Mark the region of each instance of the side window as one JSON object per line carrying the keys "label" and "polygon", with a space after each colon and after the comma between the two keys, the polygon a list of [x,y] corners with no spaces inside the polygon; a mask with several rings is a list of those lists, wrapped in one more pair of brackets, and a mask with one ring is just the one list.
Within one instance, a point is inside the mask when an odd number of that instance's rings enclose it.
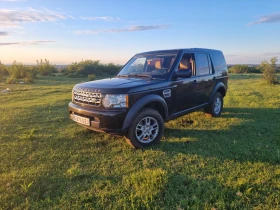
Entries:
{"label": "side window", "polygon": [[188,69],[192,70],[192,75],[195,75],[195,69],[194,54],[192,53],[185,53],[181,59],[181,60],[178,66],[178,70]]}
{"label": "side window", "polygon": [[210,69],[209,65],[208,58],[207,54],[201,53],[197,54],[196,55],[196,74],[197,76],[206,75],[210,73]]}

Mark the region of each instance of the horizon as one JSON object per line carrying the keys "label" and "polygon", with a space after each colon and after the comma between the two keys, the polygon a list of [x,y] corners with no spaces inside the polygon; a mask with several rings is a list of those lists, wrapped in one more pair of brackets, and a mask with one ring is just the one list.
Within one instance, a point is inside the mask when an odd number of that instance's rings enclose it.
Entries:
{"label": "horizon", "polygon": [[208,48],[222,50],[228,65],[244,64],[249,65],[258,65],[264,60],[270,60],[271,57],[280,56],[280,45],[278,40],[280,35],[280,2],[269,0],[264,2],[251,0],[245,1],[226,1],[214,0],[210,2],[201,0],[195,1],[187,1],[175,0],[171,2],[166,0],[161,2],[144,0],[139,3],[134,3],[124,0],[120,3],[113,0],[101,1],[69,1],[64,0],[56,1],[30,0],[0,0],[0,61],[6,65],[11,65],[14,60],[27,65],[36,65],[36,60],[45,59],[56,65],[66,65],[84,60],[100,60],[101,64],[113,63],[119,65],[123,65],[134,55],[141,52],[164,49],[189,48]]}
{"label": "horizon", "polygon": [[[262,63],[256,64],[241,64],[235,63],[237,64],[227,63],[228,68],[229,68],[236,65],[244,65],[255,67],[260,65]],[[58,64],[50,63],[50,64],[55,66],[58,67],[58,66],[62,67],[70,65],[76,62],[71,62],[73,63],[65,64]],[[35,66],[38,64],[33,63],[35,64],[27,64],[20,62],[21,63],[26,66]],[[12,63],[8,64],[2,63],[0,60],[0,63],[4,64],[6,66],[12,66]],[[126,64],[118,64],[112,63],[115,65],[123,66]],[[100,62],[100,64],[101,64],[105,65],[109,63],[104,63]],[[276,64],[277,67],[280,67],[280,64]]]}

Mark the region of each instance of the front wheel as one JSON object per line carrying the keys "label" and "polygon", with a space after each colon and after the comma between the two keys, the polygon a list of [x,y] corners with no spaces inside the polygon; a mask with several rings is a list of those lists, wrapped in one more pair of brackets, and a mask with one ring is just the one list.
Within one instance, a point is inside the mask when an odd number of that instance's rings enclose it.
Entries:
{"label": "front wheel", "polygon": [[150,108],[146,108],[139,113],[137,115],[133,121],[132,121],[131,125],[128,130],[126,137],[127,142],[131,145],[136,148],[143,148],[151,145],[159,141],[162,137],[164,129],[164,122],[162,117],[159,113],[159,112],[155,110]]}
{"label": "front wheel", "polygon": [[210,116],[217,117],[219,117],[221,114],[223,107],[223,97],[221,93],[217,92],[212,102],[209,106],[205,108],[205,113]]}

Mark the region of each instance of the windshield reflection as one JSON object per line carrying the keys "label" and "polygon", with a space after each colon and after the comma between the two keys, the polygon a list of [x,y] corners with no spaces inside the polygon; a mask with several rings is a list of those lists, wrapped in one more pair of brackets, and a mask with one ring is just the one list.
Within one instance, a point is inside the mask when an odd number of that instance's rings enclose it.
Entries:
{"label": "windshield reflection", "polygon": [[173,64],[176,57],[176,54],[151,54],[147,55],[142,55],[133,57],[122,69],[117,76],[122,77],[142,77],[161,78],[165,78],[165,77],[170,70]]}

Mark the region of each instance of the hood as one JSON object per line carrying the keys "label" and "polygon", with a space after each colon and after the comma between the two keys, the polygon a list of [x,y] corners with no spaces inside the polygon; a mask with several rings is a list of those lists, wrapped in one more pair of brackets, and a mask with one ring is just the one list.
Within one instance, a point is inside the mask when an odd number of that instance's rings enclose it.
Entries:
{"label": "hood", "polygon": [[153,88],[158,88],[158,84],[159,85],[166,82],[165,81],[159,80],[154,80],[146,78],[145,79],[141,78],[107,78],[109,79],[105,79],[88,82],[83,83],[75,85],[74,89],[81,89],[89,91],[99,92],[106,93],[125,93],[141,91],[147,90]]}
{"label": "hood", "polygon": [[82,84],[82,85],[87,87],[104,88],[109,88],[121,86],[124,86],[131,83],[142,83],[147,80],[145,80],[137,78],[107,78],[109,79],[105,79],[88,82]]}

